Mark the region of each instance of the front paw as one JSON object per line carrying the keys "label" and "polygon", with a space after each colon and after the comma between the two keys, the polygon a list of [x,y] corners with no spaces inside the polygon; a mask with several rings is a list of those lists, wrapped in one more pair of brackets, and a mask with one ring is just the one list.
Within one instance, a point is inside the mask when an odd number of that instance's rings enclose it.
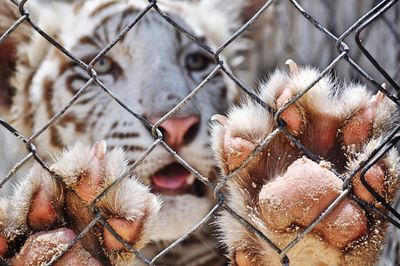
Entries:
{"label": "front paw", "polygon": [[[39,166],[35,166],[22,183],[15,187],[15,193],[8,203],[3,220],[2,235],[5,240],[3,258],[7,257],[14,263],[21,265],[33,260],[38,264],[47,263],[61,255],[60,250],[64,249],[71,241],[95,219],[99,213],[104,224],[98,220],[70,250],[60,257],[60,263],[72,263],[77,261],[77,253],[96,264],[101,263],[110,263],[114,265],[133,262],[136,257],[126,245],[139,249],[147,244],[152,227],[160,207],[160,201],[149,189],[134,178],[127,177],[119,180],[128,170],[123,151],[117,149],[107,152],[105,142],[100,142],[91,147],[77,144],[63,153],[61,157],[50,167],[57,177],[56,179]],[[105,224],[109,225],[110,230],[106,229]],[[14,218],[8,220],[7,216]],[[14,255],[19,249],[19,254]]]}
{"label": "front paw", "polygon": [[[386,212],[379,201],[362,184],[359,172],[352,176],[348,186],[344,187],[343,178],[347,178],[381,143],[399,121],[398,114],[392,103],[381,94],[372,95],[361,85],[351,84],[340,89],[340,83],[325,77],[305,91],[320,74],[316,69],[298,67],[290,60],[290,74],[276,71],[267,82],[261,86],[258,96],[275,111],[270,112],[248,98],[238,107],[233,107],[226,117],[217,115],[213,130],[213,147],[224,175],[229,178],[225,188],[227,205],[271,241],[266,241],[255,231],[247,230],[229,212],[223,212],[219,221],[223,242],[227,245],[233,265],[280,265],[286,254],[292,265],[371,265],[376,261],[385,236],[386,222],[379,216],[361,206],[354,198],[373,205],[381,211]],[[393,148],[365,173],[365,180],[385,201],[391,203],[399,184],[398,179],[399,156],[397,149]],[[280,118],[284,123],[286,132],[275,118],[275,113],[280,113]],[[306,93],[294,103],[288,104],[295,95]],[[290,134],[298,143],[293,143],[286,133]],[[312,158],[304,157],[312,152]]]}

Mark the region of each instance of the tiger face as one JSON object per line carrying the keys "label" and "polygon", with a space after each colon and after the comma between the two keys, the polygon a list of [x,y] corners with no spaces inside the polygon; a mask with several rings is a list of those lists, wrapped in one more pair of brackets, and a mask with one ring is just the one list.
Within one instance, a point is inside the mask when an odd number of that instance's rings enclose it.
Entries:
{"label": "tiger face", "polygon": [[[72,61],[28,27],[22,34],[26,35],[15,47],[17,60],[15,73],[10,80],[16,96],[12,100],[12,119],[15,126],[27,136],[40,129],[80,91],[80,96],[68,110],[35,141],[39,151],[45,158],[60,153],[61,149],[78,141],[89,144],[104,139],[112,147],[123,147],[127,152],[129,163],[133,164],[155,140],[147,127],[119,104],[99,86],[91,82],[87,71]],[[152,123],[156,122],[181,101],[209,75],[216,66],[214,58],[168,23],[154,10],[150,10],[115,46],[93,66],[100,81],[126,106]],[[140,13],[147,5],[148,1],[132,1],[92,0],[78,2],[74,4],[56,4],[46,6],[48,13],[36,7],[34,1],[29,9],[34,20],[74,56],[88,63],[127,26],[138,17]],[[142,182],[152,186],[153,192],[161,194],[164,202],[152,240],[173,240],[185,233],[207,213],[212,203],[209,191],[187,170],[182,166],[161,146],[157,146],[136,169],[135,173]],[[223,112],[236,96],[235,87],[219,72],[201,90],[194,98],[160,126],[165,142],[193,167],[206,177],[212,179],[215,174],[215,164],[209,146],[209,121],[213,114]],[[197,36],[199,40],[215,46],[221,43],[231,32],[241,10],[234,5],[236,15],[213,14],[217,21],[209,21],[202,14],[222,10],[213,7],[212,1],[202,1],[191,3],[160,1],[159,6],[168,13],[172,19]],[[235,47],[229,47],[225,55],[228,62],[235,58]],[[218,23],[218,32],[213,27],[214,23]]]}

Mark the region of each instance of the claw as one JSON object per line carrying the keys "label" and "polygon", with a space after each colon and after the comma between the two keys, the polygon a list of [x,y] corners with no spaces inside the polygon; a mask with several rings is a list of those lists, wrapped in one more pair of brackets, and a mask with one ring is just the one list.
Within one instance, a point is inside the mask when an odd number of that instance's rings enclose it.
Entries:
{"label": "claw", "polygon": [[[377,94],[372,97],[369,101],[370,104],[375,105],[375,107],[379,104],[381,103],[385,96],[381,91],[378,91]],[[387,84],[383,83],[382,86],[385,90],[386,89],[386,85]]]}
{"label": "claw", "polygon": [[95,143],[92,148],[92,155],[99,159],[103,159],[107,151],[107,145],[105,140],[102,140]]}
{"label": "claw", "polygon": [[294,76],[298,74],[299,72],[299,70],[297,64],[291,59],[289,59],[285,61],[285,64],[288,65],[289,69],[289,74],[290,76]]}
{"label": "claw", "polygon": [[211,119],[212,122],[217,122],[222,125],[225,126],[227,125],[228,118],[225,116],[218,114],[216,114],[212,116]]}

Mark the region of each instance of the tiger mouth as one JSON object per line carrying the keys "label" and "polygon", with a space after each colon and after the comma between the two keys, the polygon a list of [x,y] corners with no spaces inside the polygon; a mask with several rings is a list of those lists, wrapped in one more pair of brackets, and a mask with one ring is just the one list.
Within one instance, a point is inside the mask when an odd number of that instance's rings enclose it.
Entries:
{"label": "tiger mouth", "polygon": [[200,182],[184,167],[177,163],[171,163],[162,168],[150,177],[151,184],[152,184],[151,188],[152,192],[164,194],[168,195],[172,195],[193,194],[197,196],[203,196],[204,185]]}

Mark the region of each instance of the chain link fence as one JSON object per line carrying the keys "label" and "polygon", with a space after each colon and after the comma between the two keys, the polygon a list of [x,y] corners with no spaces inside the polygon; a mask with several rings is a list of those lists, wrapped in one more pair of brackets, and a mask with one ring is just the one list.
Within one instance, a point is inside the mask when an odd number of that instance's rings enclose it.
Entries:
{"label": "chain link fence", "polygon": [[[99,223],[109,230],[118,240],[122,242],[126,249],[133,253],[147,265],[156,265],[159,260],[176,247],[221,210],[226,210],[244,226],[266,241],[279,255],[283,265],[290,265],[290,258],[285,254],[297,243],[303,238],[345,197],[350,197],[361,205],[383,217],[396,227],[400,229],[400,214],[382,199],[365,180],[365,172],[388,152],[399,140],[399,126],[395,127],[390,135],[350,175],[342,177],[348,185],[356,173],[360,171],[362,182],[367,188],[386,208],[390,212],[390,216],[371,205],[360,200],[352,194],[350,188],[344,190],[338,198],[307,228],[283,249],[278,248],[274,243],[231,209],[226,203],[224,194],[221,190],[229,179],[244,167],[261,150],[267,145],[272,136],[267,136],[249,157],[245,160],[241,166],[228,175],[221,178],[217,184],[210,182],[207,177],[202,175],[177,154],[164,140],[160,125],[177,112],[180,108],[191,103],[191,99],[202,90],[205,84],[211,80],[216,74],[221,72],[235,82],[242,92],[248,95],[273,115],[278,125],[285,125],[278,117],[285,109],[295,102],[323,77],[331,72],[339,62],[347,64],[358,73],[362,80],[383,93],[399,106],[400,104],[400,87],[396,80],[379,64],[377,60],[364,45],[361,35],[378,20],[384,20],[388,27],[396,34],[399,25],[395,25],[385,18],[385,12],[393,8],[399,8],[398,1],[379,1],[340,35],[335,35],[303,8],[302,4],[294,0],[287,0],[289,4],[308,21],[321,35],[325,35],[337,49],[337,55],[321,73],[319,77],[306,89],[295,97],[282,108],[276,112],[255,95],[252,89],[245,85],[228,67],[220,55],[224,49],[242,35],[257,19],[264,12],[277,4],[277,0],[267,1],[248,22],[243,25],[228,39],[216,49],[211,48],[193,35],[160,8],[155,0],[149,0],[148,5],[121,31],[117,37],[113,40],[88,64],[73,55],[30,19],[29,11],[25,7],[27,0],[20,1],[10,0],[18,7],[21,15],[9,29],[0,36],[0,43],[7,39],[11,33],[23,23],[27,23],[44,38],[90,75],[86,83],[75,95],[66,106],[62,109],[45,125],[31,136],[23,136],[18,131],[5,121],[0,120],[0,124],[26,145],[28,155],[20,161],[16,163],[1,183],[0,188],[13,177],[23,165],[33,158],[44,168],[50,171],[49,167],[39,155],[33,142],[64,114],[79,98],[90,85],[96,85],[105,92],[136,119],[140,120],[144,126],[151,130],[154,141],[135,162],[127,174],[118,178],[112,185],[107,188],[88,206],[93,211],[95,219],[69,244],[64,248],[64,252],[47,264],[51,265],[56,261],[94,226]],[[116,45],[150,10],[155,11],[170,24],[215,58],[217,64],[207,77],[178,104],[153,125],[140,114],[136,113],[115,96],[111,88],[107,87],[101,80],[94,69],[94,65]],[[97,202],[139,165],[157,146],[162,146],[182,165],[214,192],[217,202],[207,215],[186,234],[182,236],[153,258],[148,258],[118,236],[102,216],[102,214],[96,207]],[[370,76],[350,55],[351,50],[356,50],[362,53],[379,72],[381,76],[377,77]],[[321,159],[309,151],[286,130],[284,126],[280,126],[272,135],[283,133],[308,157],[317,162]],[[394,90],[387,90],[377,82],[376,78],[385,80]],[[354,34],[356,47],[348,45],[348,39]]]}

